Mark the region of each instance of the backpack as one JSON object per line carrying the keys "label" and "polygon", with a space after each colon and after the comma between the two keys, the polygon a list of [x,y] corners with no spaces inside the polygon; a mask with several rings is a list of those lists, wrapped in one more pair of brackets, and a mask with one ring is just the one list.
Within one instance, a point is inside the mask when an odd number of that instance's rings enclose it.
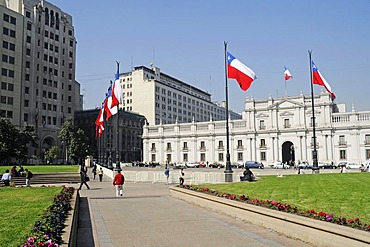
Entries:
{"label": "backpack", "polygon": [[33,177],[33,173],[29,171],[28,177],[31,178]]}

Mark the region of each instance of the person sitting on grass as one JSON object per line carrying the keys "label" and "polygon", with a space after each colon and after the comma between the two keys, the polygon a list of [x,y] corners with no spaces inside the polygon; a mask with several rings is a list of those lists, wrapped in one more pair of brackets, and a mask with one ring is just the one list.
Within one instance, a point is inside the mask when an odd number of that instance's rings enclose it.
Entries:
{"label": "person sitting on grass", "polygon": [[249,168],[250,167],[246,166],[244,171],[243,174],[245,176],[240,177],[240,180],[243,181],[248,181],[250,182],[255,180],[254,174],[252,172]]}

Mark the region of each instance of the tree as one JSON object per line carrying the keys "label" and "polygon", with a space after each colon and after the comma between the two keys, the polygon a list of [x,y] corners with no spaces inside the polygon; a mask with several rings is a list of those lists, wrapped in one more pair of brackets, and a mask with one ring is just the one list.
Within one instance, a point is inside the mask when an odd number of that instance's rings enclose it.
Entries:
{"label": "tree", "polygon": [[53,146],[51,147],[46,151],[44,155],[44,159],[50,163],[53,163],[53,161],[59,158],[60,158],[60,154],[59,147],[57,146]]}
{"label": "tree", "polygon": [[78,129],[73,125],[73,121],[70,117],[66,119],[67,120],[63,123],[59,136],[63,142],[67,144],[67,149],[68,159],[71,159],[81,163],[86,156],[86,148],[87,138],[84,134],[83,129],[82,131],[79,127]]}
{"label": "tree", "polygon": [[20,160],[24,160],[27,158],[28,150],[28,145],[30,144],[34,146],[37,146],[36,142],[37,136],[33,126],[27,126],[22,130],[20,130],[13,125],[9,120],[0,119],[0,156],[3,162],[10,162],[12,158]]}

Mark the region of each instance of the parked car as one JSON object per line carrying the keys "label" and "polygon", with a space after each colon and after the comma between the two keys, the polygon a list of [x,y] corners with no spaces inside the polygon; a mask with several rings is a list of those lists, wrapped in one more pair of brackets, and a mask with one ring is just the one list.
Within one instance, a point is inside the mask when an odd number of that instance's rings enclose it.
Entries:
{"label": "parked car", "polygon": [[209,164],[210,169],[211,168],[222,168],[226,167],[222,164],[217,162],[213,162],[215,163]]}
{"label": "parked car", "polygon": [[360,169],[360,165],[361,166],[359,163],[348,161],[342,161],[338,163],[338,168],[345,167],[347,169]]}
{"label": "parked car", "polygon": [[318,165],[319,168],[322,169],[334,169],[336,168],[333,164],[329,163],[325,163],[319,162]]}
{"label": "parked car", "polygon": [[302,169],[311,169],[313,166],[307,162],[303,162],[299,164],[298,164],[297,168]]}
{"label": "parked car", "polygon": [[231,167],[234,168],[243,168],[244,166],[244,165],[239,163],[233,162],[235,163],[231,163]]}
{"label": "parked car", "polygon": [[264,165],[262,163],[254,161],[246,161],[244,165],[244,167],[255,168],[264,169]]}
{"label": "parked car", "polygon": [[186,163],[187,168],[198,168],[199,167],[199,163],[197,162],[188,162],[190,163]]}
{"label": "parked car", "polygon": [[272,168],[279,169],[290,169],[290,165],[285,164],[281,162],[279,163],[274,164],[274,167]]}
{"label": "parked car", "polygon": [[206,167],[206,164],[204,162],[200,162],[202,163],[199,163],[199,167]]}
{"label": "parked car", "polygon": [[173,167],[175,168],[179,168],[177,169],[183,168],[187,168],[186,163],[175,163],[177,164]]}

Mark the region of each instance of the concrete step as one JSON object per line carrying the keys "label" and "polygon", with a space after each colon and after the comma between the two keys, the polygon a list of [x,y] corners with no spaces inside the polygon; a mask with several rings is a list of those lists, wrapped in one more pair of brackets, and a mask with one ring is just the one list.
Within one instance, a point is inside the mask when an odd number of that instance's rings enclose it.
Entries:
{"label": "concrete step", "polygon": [[[37,174],[36,172],[31,179],[30,183],[33,184],[45,184],[74,183],[79,183],[80,181],[80,177],[79,173],[41,173]],[[25,177],[13,177],[12,180],[17,186],[26,184],[26,180]]]}

